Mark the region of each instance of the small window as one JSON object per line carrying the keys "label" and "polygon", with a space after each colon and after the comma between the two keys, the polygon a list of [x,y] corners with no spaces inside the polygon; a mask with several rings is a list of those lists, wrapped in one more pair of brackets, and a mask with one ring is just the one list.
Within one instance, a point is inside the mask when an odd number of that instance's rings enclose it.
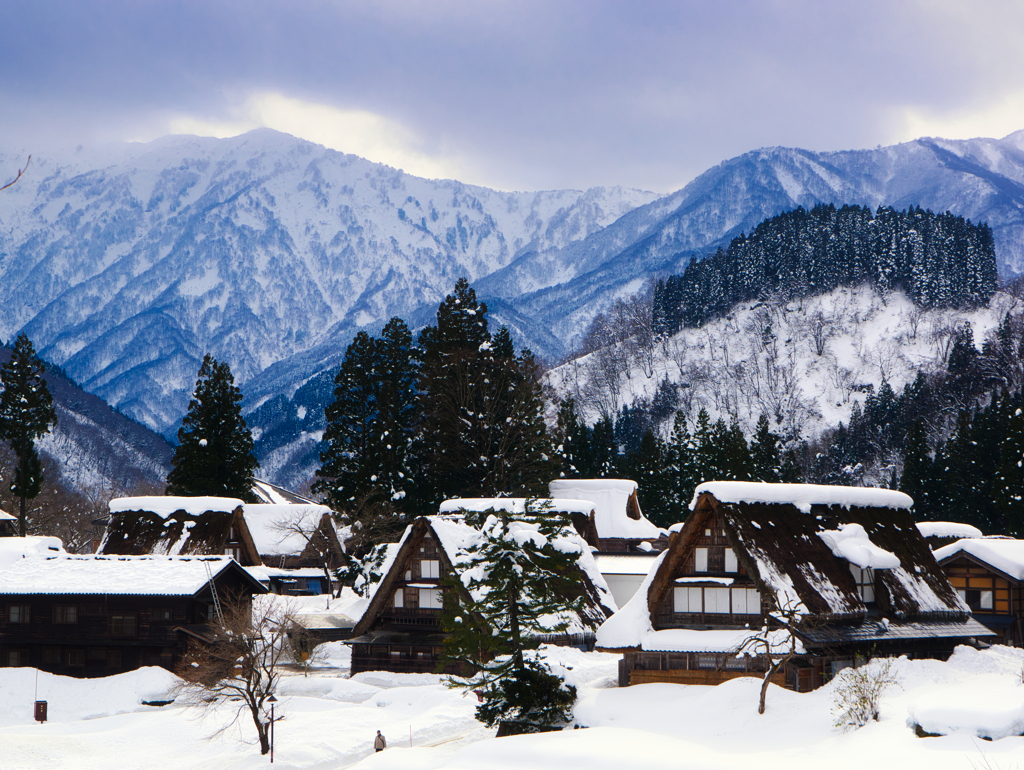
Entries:
{"label": "small window", "polygon": [[393,606],[396,608],[400,608],[404,607],[404,590],[400,588],[395,591],[393,601]]}
{"label": "small window", "polygon": [[76,668],[85,666],[86,657],[85,650],[79,649],[73,649],[66,652],[66,665],[69,667]]}
{"label": "small window", "polygon": [[108,649],[106,653],[106,668],[113,670],[119,670],[122,666],[122,657],[120,649]]}
{"label": "small window", "polygon": [[868,604],[875,602],[874,579],[874,574],[872,569],[868,568],[862,568],[851,563],[850,570],[854,577],[857,588],[858,594],[863,601]]}
{"label": "small window", "polygon": [[732,548],[724,548],[725,568],[725,573],[738,573],[738,563],[736,555]]}
{"label": "small window", "polygon": [[422,609],[440,609],[443,607],[442,602],[442,589],[419,589],[419,607]]}
{"label": "small window", "polygon": [[61,656],[59,647],[44,647],[42,651],[42,664],[45,666],[61,666]]}
{"label": "small window", "polygon": [[20,605],[10,605],[8,611],[8,621],[11,623],[30,623],[30,605],[18,604]]}
{"label": "small window", "polygon": [[163,622],[169,622],[172,617],[171,609],[153,609],[151,615],[152,621]]}
{"label": "small window", "polygon": [[406,571],[405,576],[406,581],[411,581],[412,579],[412,570],[410,569]]}
{"label": "small window", "polygon": [[981,590],[980,593],[979,605],[980,609],[987,610],[993,609],[994,603],[994,592],[991,590]]}
{"label": "small window", "polygon": [[708,570],[708,548],[704,547],[699,547],[695,549],[695,562],[694,571],[698,573],[706,573]]}
{"label": "small window", "polygon": [[113,614],[111,617],[111,635],[115,637],[134,637],[136,634],[136,618],[134,614]]}
{"label": "small window", "polygon": [[77,605],[54,605],[53,610],[53,622],[56,624],[76,624],[78,621],[78,610]]}
{"label": "small window", "polygon": [[8,667],[22,667],[28,665],[28,656],[24,651],[16,650],[11,650],[6,652],[6,663]]}
{"label": "small window", "polygon": [[440,561],[424,559],[420,561],[421,577],[427,579],[438,579],[440,570]]}
{"label": "small window", "polygon": [[730,614],[730,589],[726,588],[705,588],[704,593],[705,613],[718,614]]}

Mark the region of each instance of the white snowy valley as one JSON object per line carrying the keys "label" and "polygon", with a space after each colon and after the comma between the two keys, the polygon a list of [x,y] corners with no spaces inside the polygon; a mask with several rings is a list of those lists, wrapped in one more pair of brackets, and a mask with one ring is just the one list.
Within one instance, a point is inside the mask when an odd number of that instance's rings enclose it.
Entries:
{"label": "white snowy valley", "polygon": [[[898,683],[883,694],[879,720],[847,733],[832,726],[838,679],[813,692],[798,694],[770,685],[765,715],[757,715],[759,679],[742,677],[717,686],[650,684],[616,688],[617,655],[547,647],[547,656],[579,690],[574,723],[561,732],[498,738],[472,718],[477,699],[445,687],[439,675],[368,672],[349,677],[347,648],[339,642],[322,646],[328,652],[307,677],[297,670],[285,675],[278,692],[274,766],[284,769],[335,770],[346,768],[421,770],[588,768],[595,770],[679,768],[794,770],[828,767],[836,770],[872,768],[1019,768],[1024,757],[1024,650],[997,646],[981,651],[961,646],[948,661],[897,659],[892,666]],[[146,668],[105,679],[70,679],[26,668],[0,670],[0,736],[5,770],[48,767],[75,770],[162,768],[237,770],[267,766],[247,714],[230,726],[239,704],[225,700],[202,720],[179,703],[145,705],[172,699],[175,676],[160,668]],[[32,705],[35,699],[48,701],[49,722],[34,723]],[[372,746],[377,729],[386,737],[389,748],[375,755]],[[919,738],[913,725],[940,736]],[[326,596],[303,600],[323,604]]]}

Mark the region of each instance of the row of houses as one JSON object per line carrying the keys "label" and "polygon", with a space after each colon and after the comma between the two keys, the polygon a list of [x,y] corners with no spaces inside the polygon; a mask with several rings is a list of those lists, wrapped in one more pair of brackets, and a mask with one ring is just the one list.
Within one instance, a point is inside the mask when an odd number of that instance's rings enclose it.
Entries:
{"label": "row of houses", "polygon": [[[916,525],[909,496],[887,490],[713,481],[697,489],[688,519],[668,532],[655,527],[640,511],[633,481],[559,480],[550,484],[550,499],[530,502],[572,523],[582,547],[576,580],[585,608],[566,633],[544,640],[621,653],[620,685],[654,681],[712,683],[765,671],[766,657],[739,649],[766,620],[772,621],[779,653],[786,644],[797,653],[777,680],[800,692],[815,688],[841,668],[873,655],[948,656],[957,644],[1022,643],[1024,542],[988,537],[962,525]],[[323,591],[343,545],[327,509],[304,500],[253,505],[216,498],[129,498],[113,501],[106,534],[96,557],[63,555],[56,542],[37,544],[38,553],[13,565],[0,563],[0,659],[6,665],[30,665],[60,673],[96,676],[152,663],[172,667],[192,640],[201,640],[218,595]],[[524,499],[447,500],[436,515],[418,519],[388,551],[382,575],[371,596],[353,607],[349,623],[322,617],[321,631],[348,638],[353,650],[352,670],[436,671],[444,635],[439,619],[444,593],[459,585],[443,578],[459,571],[459,551],[480,534],[464,520],[467,512],[523,510]]]}

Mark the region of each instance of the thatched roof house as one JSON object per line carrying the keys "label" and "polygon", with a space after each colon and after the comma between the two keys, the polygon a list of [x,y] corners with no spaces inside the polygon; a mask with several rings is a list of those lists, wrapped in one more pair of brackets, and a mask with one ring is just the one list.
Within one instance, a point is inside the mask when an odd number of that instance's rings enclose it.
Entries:
{"label": "thatched roof house", "polygon": [[[352,671],[383,670],[402,672],[432,672],[436,669],[445,636],[440,621],[445,576],[461,572],[462,552],[481,537],[481,533],[456,513],[419,518],[407,528],[399,542],[388,549],[388,555],[382,567],[382,577],[365,605],[348,642],[353,648]],[[614,601],[595,563],[589,547],[580,539],[579,577],[577,584],[584,601],[584,611],[570,619],[568,630],[544,639],[549,642],[585,646],[592,645],[595,628],[615,611]]]}
{"label": "thatched roof house", "polygon": [[259,552],[245,523],[242,500],[232,498],[206,497],[146,496],[114,499],[109,504],[110,516],[108,526],[98,552],[107,555],[211,555],[220,554],[232,556],[243,566],[256,566],[262,563]]}
{"label": "thatched roof house", "polygon": [[902,493],[878,489],[736,482],[710,482],[697,487],[690,514],[633,599],[598,630],[598,648],[625,652],[619,683],[661,680],[712,683],[736,676],[764,672],[758,661],[737,656],[737,650],[766,617],[783,608],[799,617],[794,627],[802,656],[787,673],[787,682],[796,689],[811,689],[858,655],[899,653],[935,657],[947,656],[955,645],[992,634],[970,618],[968,608],[945,577],[911,517],[912,500]]}
{"label": "thatched roof house", "polygon": [[343,550],[329,508],[314,503],[296,504],[247,504],[238,499],[213,497],[146,496],[112,499],[106,532],[98,552],[104,554],[144,555],[149,554],[178,555],[230,555],[244,567],[265,566],[280,569],[297,569],[311,567],[331,569],[338,566]]}

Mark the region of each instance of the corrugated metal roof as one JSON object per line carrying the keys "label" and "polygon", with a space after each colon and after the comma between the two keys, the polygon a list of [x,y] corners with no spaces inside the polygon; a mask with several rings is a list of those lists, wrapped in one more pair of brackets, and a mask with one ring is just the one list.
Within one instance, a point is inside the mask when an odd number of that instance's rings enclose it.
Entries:
{"label": "corrugated metal roof", "polygon": [[824,626],[800,633],[803,637],[813,644],[869,642],[904,641],[917,639],[991,637],[996,635],[986,627],[972,618],[961,621],[943,621],[896,623],[891,622],[887,625],[880,621],[870,620],[854,625],[837,624]]}

